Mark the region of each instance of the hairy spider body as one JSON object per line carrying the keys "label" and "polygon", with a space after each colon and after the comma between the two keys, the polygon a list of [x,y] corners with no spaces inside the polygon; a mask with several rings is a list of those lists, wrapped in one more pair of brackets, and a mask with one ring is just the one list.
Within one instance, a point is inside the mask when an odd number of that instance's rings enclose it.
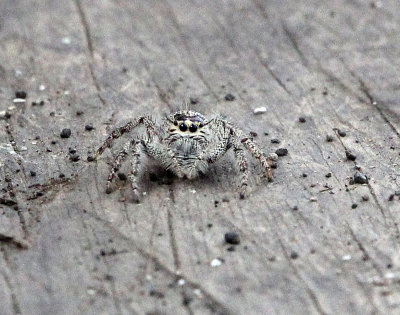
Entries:
{"label": "hairy spider body", "polygon": [[270,162],[251,137],[244,136],[243,132],[222,118],[214,118],[209,120],[200,113],[188,110],[183,110],[171,114],[165,117],[163,124],[159,125],[147,116],[141,116],[116,129],[108,136],[103,145],[99,148],[90,160],[94,160],[103,153],[105,149],[111,146],[112,142],[123,134],[131,131],[139,125],[144,125],[147,134],[139,140],[131,140],[124,145],[122,150],[116,157],[108,178],[106,192],[111,193],[111,183],[116,173],[127,156],[132,153],[131,168],[129,177],[134,193],[139,198],[137,180],[140,173],[141,156],[145,155],[156,161],[166,169],[173,172],[180,178],[192,179],[207,172],[208,166],[218,160],[232,147],[242,176],[240,188],[240,197],[244,199],[248,182],[248,164],[243,149],[247,149],[261,164],[268,180],[272,180]]}

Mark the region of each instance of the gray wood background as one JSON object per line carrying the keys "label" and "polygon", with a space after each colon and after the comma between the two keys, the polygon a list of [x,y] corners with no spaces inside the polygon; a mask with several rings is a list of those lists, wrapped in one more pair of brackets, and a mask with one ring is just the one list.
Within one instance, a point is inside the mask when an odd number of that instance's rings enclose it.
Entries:
{"label": "gray wood background", "polygon": [[[171,0],[167,1],[89,0],[61,1],[1,0],[0,8],[0,314],[377,314],[400,313],[399,195],[394,195],[399,188],[400,72],[400,5],[398,1],[334,0],[261,1]],[[209,116],[220,113],[248,132],[257,132],[256,139],[265,152],[270,153],[281,147],[288,149],[289,155],[279,159],[274,183],[261,183],[258,168],[253,168],[249,199],[239,200],[237,190],[239,176],[232,163],[232,154],[210,170],[209,175],[191,182],[167,178],[157,169],[149,167],[141,181],[144,195],[140,204],[129,202],[129,186],[120,181],[112,195],[104,194],[105,182],[113,156],[124,140],[120,141],[96,163],[85,162],[88,152],[99,146],[113,127],[132,117],[148,113],[157,118],[179,108],[183,100],[191,97],[198,102],[191,107]],[[223,235],[230,231],[238,231],[242,242],[229,251]],[[349,184],[357,164],[369,178],[369,184]],[[19,89],[27,92],[26,102],[13,103],[14,95]],[[70,128],[73,134],[67,139],[59,138],[62,128]],[[71,162],[69,148],[75,148],[81,160]],[[254,116],[253,109],[262,106],[268,107],[265,114]],[[356,161],[346,160],[345,149],[356,154]],[[227,92],[236,96],[234,101],[225,101]],[[157,181],[148,180],[151,172],[157,173]],[[335,128],[345,131],[348,136],[340,137]],[[210,266],[214,259],[223,263],[219,266]],[[85,131],[86,124],[92,124],[95,130]],[[327,142],[326,135],[332,135],[335,141]],[[273,138],[280,139],[280,144],[270,143]],[[299,117],[306,117],[306,123],[299,123]]]}

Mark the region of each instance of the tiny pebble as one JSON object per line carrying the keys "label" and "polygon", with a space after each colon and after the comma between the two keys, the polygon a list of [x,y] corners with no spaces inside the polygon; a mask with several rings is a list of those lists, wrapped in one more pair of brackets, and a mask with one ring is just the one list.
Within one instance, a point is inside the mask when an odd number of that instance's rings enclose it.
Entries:
{"label": "tiny pebble", "polygon": [[250,134],[250,136],[255,137],[257,137],[258,134],[255,132],[251,131]]}
{"label": "tiny pebble", "polygon": [[330,172],[325,175],[326,178],[330,178],[332,175],[332,173]]}
{"label": "tiny pebble", "polygon": [[117,175],[120,180],[125,181],[127,180],[127,178],[126,174],[125,174],[121,172],[120,171]]}
{"label": "tiny pebble", "polygon": [[308,175],[307,173],[302,173],[302,177],[306,178]]}
{"label": "tiny pebble", "polygon": [[214,259],[210,262],[210,265],[213,267],[221,266],[222,262],[220,259],[216,258]]}
{"label": "tiny pebble", "polygon": [[394,194],[391,194],[388,199],[388,201],[393,201],[395,196]]}
{"label": "tiny pebble", "polygon": [[69,148],[69,153],[71,154],[75,154],[77,152],[75,148]]}
{"label": "tiny pebble", "polygon": [[70,155],[70,160],[74,162],[76,162],[80,160],[80,158],[78,154],[74,154]]}
{"label": "tiny pebble", "polygon": [[90,131],[94,129],[95,128],[91,125],[86,125],[85,128],[85,130]]}
{"label": "tiny pebble", "polygon": [[286,156],[288,154],[288,150],[285,148],[280,148],[276,150],[275,153],[279,156]]}
{"label": "tiny pebble", "polygon": [[36,175],[36,172],[34,171],[30,171],[30,175],[33,177],[37,176]]}
{"label": "tiny pebble", "polygon": [[316,202],[317,200],[317,198],[315,197],[311,197],[309,200],[312,202]]}
{"label": "tiny pebble", "polygon": [[367,195],[363,195],[362,198],[363,201],[368,201],[369,200],[369,196]]}
{"label": "tiny pebble", "polygon": [[300,117],[298,118],[300,119],[298,119],[300,123],[305,123],[306,122],[306,118],[302,116]]}
{"label": "tiny pebble", "polygon": [[234,232],[229,232],[224,235],[224,236],[226,243],[233,244],[231,245],[236,245],[240,244],[240,237],[238,233]]}
{"label": "tiny pebble", "polygon": [[359,206],[355,203],[352,204],[352,209],[355,209]]}
{"label": "tiny pebble", "polygon": [[235,100],[235,96],[230,93],[229,93],[225,95],[225,100],[228,101],[234,101]]}
{"label": "tiny pebble", "polygon": [[94,157],[92,156],[88,156],[87,159],[88,162],[90,162],[94,161]]}
{"label": "tiny pebble", "polygon": [[228,246],[226,250],[231,252],[234,251],[235,251],[235,246],[229,246],[229,248]]}
{"label": "tiny pebble", "polygon": [[84,114],[84,112],[82,111],[77,111],[76,114],[78,116],[80,116]]}
{"label": "tiny pebble", "polygon": [[357,157],[356,156],[356,155],[351,152],[347,150],[345,151],[346,157],[347,159],[353,161],[355,161]]}
{"label": "tiny pebble", "polygon": [[272,139],[271,138],[271,143],[278,144],[280,143],[280,140],[276,138]]}
{"label": "tiny pebble", "polygon": [[298,206],[294,206],[292,209],[293,211],[297,211],[298,210]]}
{"label": "tiny pebble", "polygon": [[297,252],[293,251],[292,251],[290,255],[290,258],[293,259],[297,259],[299,256]]}
{"label": "tiny pebble", "polygon": [[352,256],[350,255],[345,255],[341,257],[343,258],[342,259],[343,261],[347,261],[351,260]]}
{"label": "tiny pebble", "polygon": [[264,113],[267,111],[266,107],[257,107],[259,108],[255,108],[253,112],[254,115],[256,115]]}
{"label": "tiny pebble", "polygon": [[15,97],[19,99],[26,99],[27,95],[28,94],[24,91],[16,91],[15,93]]}
{"label": "tiny pebble", "polygon": [[354,174],[353,178],[354,182],[355,183],[360,184],[364,184],[368,183],[368,177],[364,174],[358,171]]}
{"label": "tiny pebble", "polygon": [[268,131],[264,131],[263,135],[264,134],[266,136],[270,135],[269,134],[269,132]]}
{"label": "tiny pebble", "polygon": [[344,131],[339,129],[338,132],[339,136],[344,137],[348,134]]}
{"label": "tiny pebble", "polygon": [[326,141],[329,142],[333,142],[334,138],[332,135],[327,135],[326,137]]}
{"label": "tiny pebble", "polygon": [[71,135],[71,129],[67,128],[66,128],[62,130],[60,134],[60,137],[63,138],[69,138]]}

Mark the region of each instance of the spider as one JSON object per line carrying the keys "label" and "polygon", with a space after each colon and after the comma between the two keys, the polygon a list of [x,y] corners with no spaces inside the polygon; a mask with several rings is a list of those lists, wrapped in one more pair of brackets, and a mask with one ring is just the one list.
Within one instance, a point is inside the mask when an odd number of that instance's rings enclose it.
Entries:
{"label": "spider", "polygon": [[206,173],[209,165],[219,160],[228,150],[232,148],[242,175],[239,190],[239,195],[241,199],[245,198],[248,181],[248,164],[244,149],[248,150],[254,158],[258,160],[262,166],[268,181],[272,181],[272,174],[271,167],[272,163],[250,137],[244,135],[243,131],[235,127],[224,119],[216,117],[209,120],[200,113],[189,110],[180,110],[164,117],[161,126],[148,116],[141,116],[114,130],[107,138],[103,144],[88,161],[94,161],[109,147],[115,139],[141,125],[146,128],[146,135],[137,140],[131,140],[124,145],[122,150],[116,157],[107,180],[106,193],[111,193],[111,183],[122,163],[128,155],[132,154],[130,174],[128,176],[137,201],[139,201],[139,189],[137,181],[140,174],[141,159],[144,154],[154,160],[167,170],[173,172],[177,177],[191,179],[195,178],[200,174]]}

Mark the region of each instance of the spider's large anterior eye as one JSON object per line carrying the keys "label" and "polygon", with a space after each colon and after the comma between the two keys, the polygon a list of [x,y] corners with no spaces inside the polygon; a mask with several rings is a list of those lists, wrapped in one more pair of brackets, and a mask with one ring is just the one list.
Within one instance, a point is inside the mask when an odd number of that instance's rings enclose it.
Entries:
{"label": "spider's large anterior eye", "polygon": [[199,126],[199,128],[202,128],[204,126],[203,123],[200,123]]}
{"label": "spider's large anterior eye", "polygon": [[197,130],[197,126],[195,124],[191,124],[189,128],[190,132],[195,132]]}
{"label": "spider's large anterior eye", "polygon": [[172,123],[176,126],[178,125],[178,122],[176,120]]}
{"label": "spider's large anterior eye", "polygon": [[179,129],[184,132],[185,131],[187,130],[187,125],[185,123],[181,123],[179,126]]}

